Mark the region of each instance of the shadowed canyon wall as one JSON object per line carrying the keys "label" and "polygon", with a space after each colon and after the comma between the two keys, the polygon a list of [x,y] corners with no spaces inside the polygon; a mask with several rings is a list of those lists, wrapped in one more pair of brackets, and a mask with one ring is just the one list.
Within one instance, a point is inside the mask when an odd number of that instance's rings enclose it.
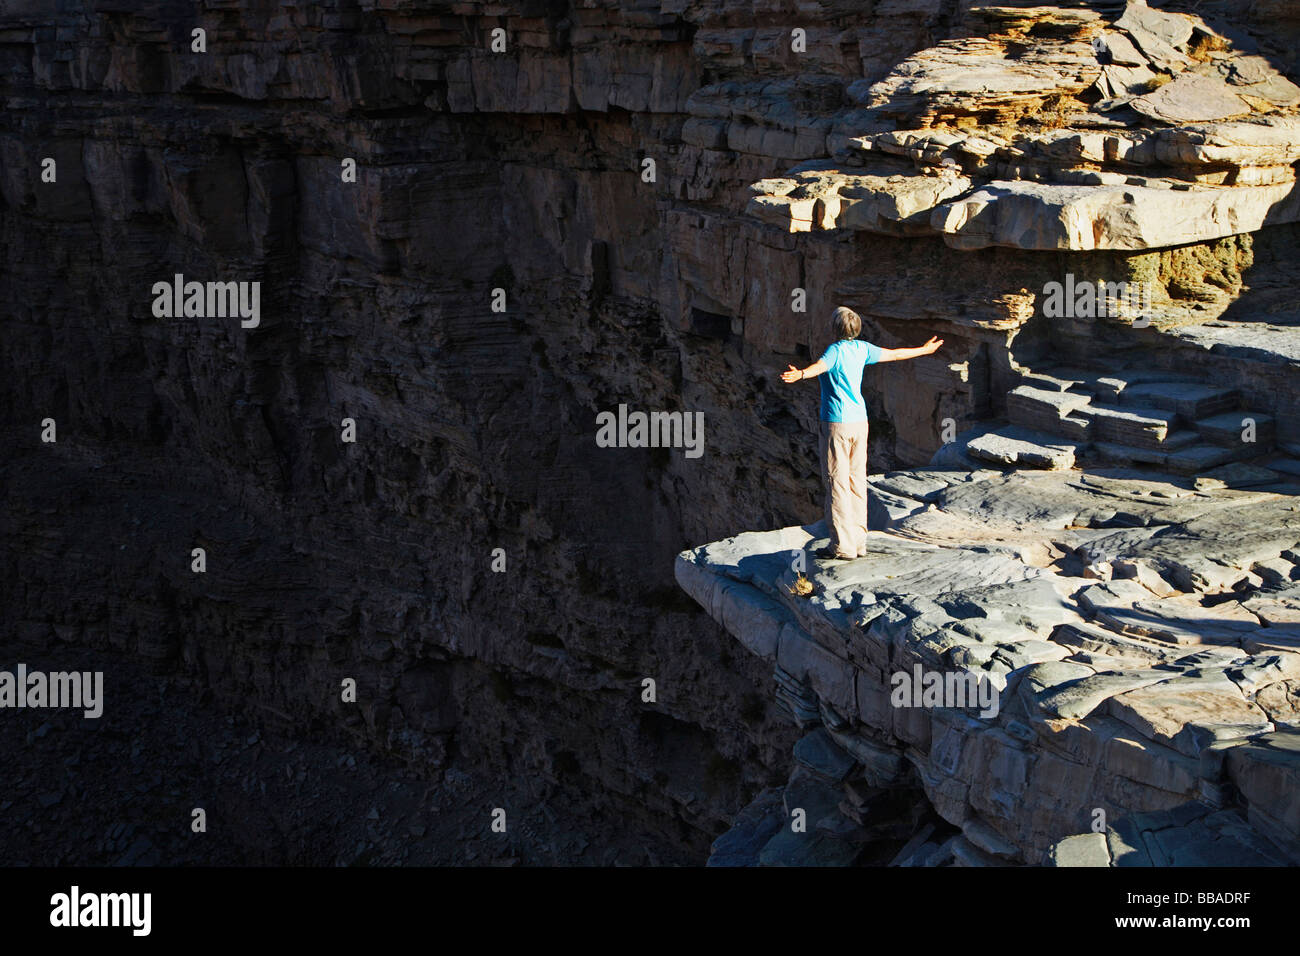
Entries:
{"label": "shadowed canyon wall", "polygon": [[[631,820],[658,836],[669,858],[696,862],[759,788],[785,778],[795,734],[769,700],[770,667],[746,653],[673,584],[673,557],[685,547],[742,531],[817,519],[821,506],[812,435],[815,394],[778,383],[777,371],[820,354],[828,311],[842,301],[860,310],[870,339],[891,348],[945,335],[945,353],[871,376],[872,472],[929,461],[948,418],[960,429],[1003,410],[1018,304],[1007,296],[1057,276],[1069,254],[952,249],[940,239],[834,232],[798,236],[745,214],[751,183],[831,154],[837,138],[855,133],[850,84],[880,79],[904,57],[968,28],[967,3],[938,0],[758,4],[742,13],[721,2],[327,3],[6,3],[0,10],[0,246],[4,250],[0,404],[6,429],[3,630],[15,660],[71,645],[141,658],[158,673],[188,675],[233,712],[279,714],[286,734],[347,738],[435,775],[454,767],[508,790],[537,779],[577,818],[596,809],[607,834]],[[705,453],[596,446],[596,415],[619,408],[703,413]],[[152,287],[180,273],[188,280],[261,282],[261,324],[246,329],[233,317],[155,317]],[[1285,4],[1256,2],[1239,17],[1294,52],[1300,21]],[[339,682],[357,680],[358,704],[339,702]],[[790,29],[807,30],[807,53],[789,51]],[[56,420],[58,443],[39,441],[43,418]],[[207,572],[190,572],[193,547],[206,549]],[[340,442],[342,419],[355,419],[357,442]],[[41,181],[44,158],[57,161],[57,181]],[[493,29],[505,29],[506,52],[491,52]],[[642,701],[642,679],[655,680],[657,702]],[[191,49],[196,27],[206,30],[206,52]],[[1214,268],[1241,268],[1227,253]]]}

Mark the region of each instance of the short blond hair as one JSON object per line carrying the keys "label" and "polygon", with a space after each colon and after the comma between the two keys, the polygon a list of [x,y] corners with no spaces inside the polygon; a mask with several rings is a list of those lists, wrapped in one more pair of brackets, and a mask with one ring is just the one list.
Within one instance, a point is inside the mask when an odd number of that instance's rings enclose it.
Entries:
{"label": "short blond hair", "polygon": [[861,332],[862,324],[860,316],[851,309],[841,306],[835,309],[832,315],[832,330],[837,340],[849,340],[856,339]]}

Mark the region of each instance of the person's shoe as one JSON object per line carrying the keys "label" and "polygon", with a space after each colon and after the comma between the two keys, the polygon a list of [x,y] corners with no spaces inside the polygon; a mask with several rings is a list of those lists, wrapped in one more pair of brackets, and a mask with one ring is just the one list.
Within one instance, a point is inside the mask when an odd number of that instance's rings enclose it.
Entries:
{"label": "person's shoe", "polygon": [[828,545],[813,552],[814,556],[823,560],[831,560],[846,561],[855,559],[856,555],[844,555],[837,552]]}

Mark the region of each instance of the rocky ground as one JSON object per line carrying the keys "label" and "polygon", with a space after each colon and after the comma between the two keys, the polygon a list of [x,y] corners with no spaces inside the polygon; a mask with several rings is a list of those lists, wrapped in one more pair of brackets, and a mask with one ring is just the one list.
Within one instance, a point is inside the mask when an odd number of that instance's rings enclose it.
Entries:
{"label": "rocky ground", "polygon": [[[796,565],[802,550],[821,544],[822,525],[742,535],[683,553],[677,565],[680,584],[745,646],[776,667],[776,693],[799,723],[829,738],[816,747],[839,755],[818,760],[820,773],[876,790],[918,786],[943,820],[962,831],[951,850],[970,866],[1054,859],[1060,842],[1088,831],[1103,864],[1283,863],[1300,851],[1300,823],[1291,795],[1296,781],[1300,675],[1300,488],[1290,471],[1258,468],[1193,479],[1146,471],[915,471],[872,478],[874,508],[866,558],[812,563],[802,590]],[[990,695],[928,700],[896,699],[896,677],[918,672],[975,676]],[[1131,828],[1092,827],[1098,814]],[[825,829],[845,825],[826,805]]]}

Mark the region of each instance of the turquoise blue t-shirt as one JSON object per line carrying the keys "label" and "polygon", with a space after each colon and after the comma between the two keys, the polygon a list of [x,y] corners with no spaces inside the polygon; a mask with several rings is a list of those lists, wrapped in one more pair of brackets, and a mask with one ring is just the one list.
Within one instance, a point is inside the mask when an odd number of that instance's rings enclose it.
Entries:
{"label": "turquoise blue t-shirt", "polygon": [[867,410],[861,394],[861,383],[864,367],[877,362],[882,354],[879,347],[865,340],[838,340],[827,348],[820,359],[829,369],[821,377],[821,395],[820,420],[828,422],[858,422],[868,420]]}

